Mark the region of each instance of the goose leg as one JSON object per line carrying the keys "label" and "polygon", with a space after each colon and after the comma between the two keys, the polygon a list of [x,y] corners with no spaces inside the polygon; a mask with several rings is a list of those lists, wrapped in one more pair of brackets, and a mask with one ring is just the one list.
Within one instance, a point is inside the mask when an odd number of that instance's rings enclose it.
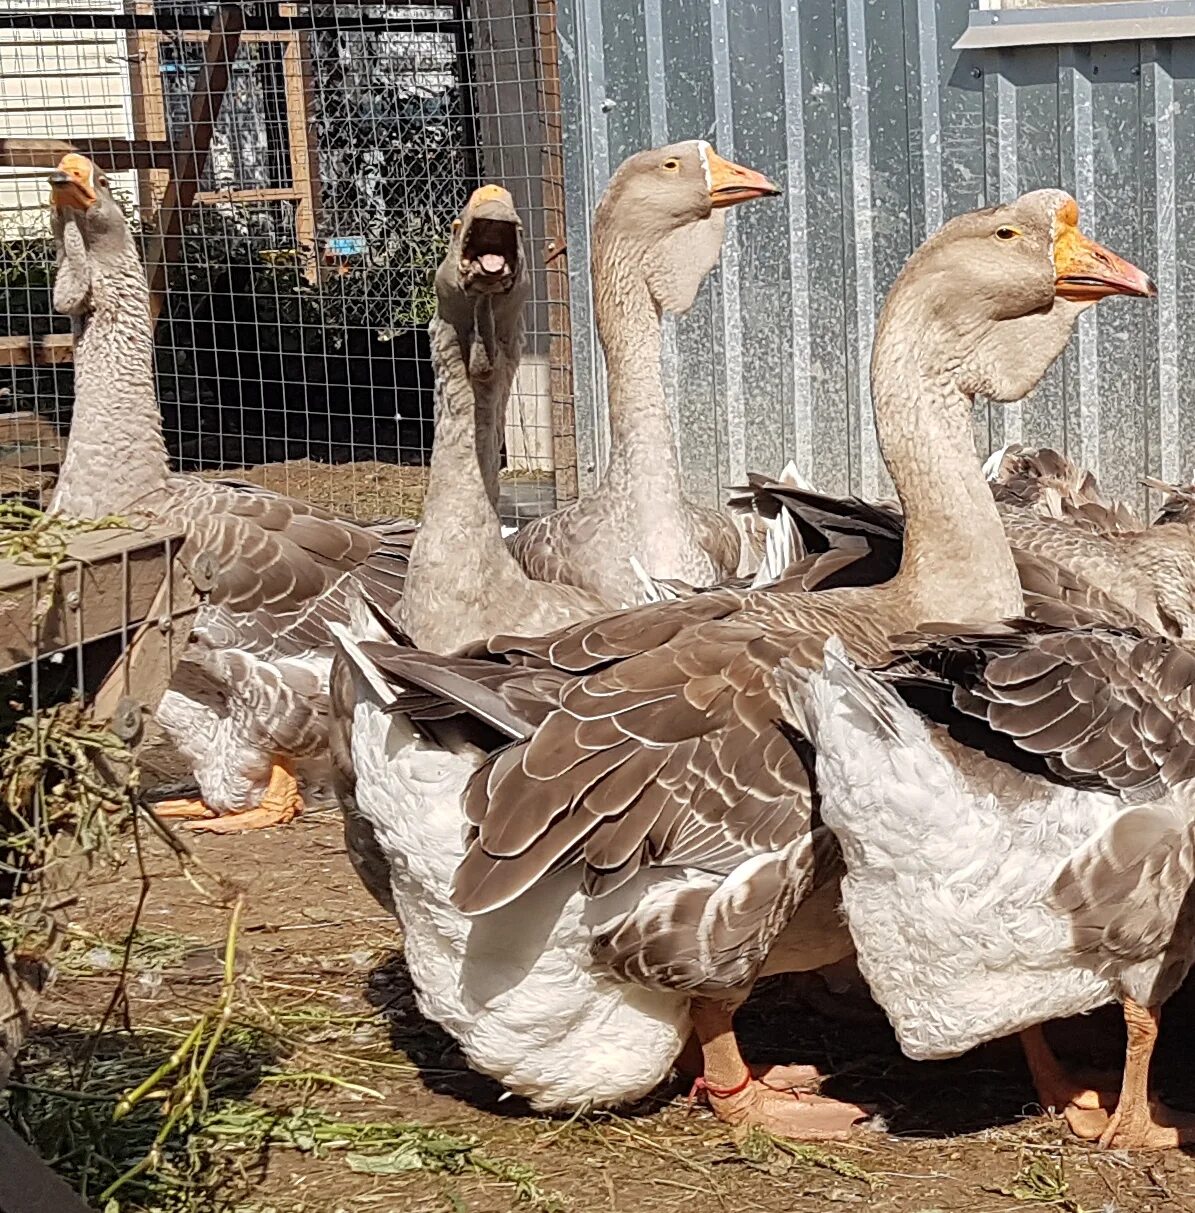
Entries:
{"label": "goose leg", "polygon": [[696,998],[691,1006],[694,1029],[702,1049],[704,1074],[697,1084],[717,1117],[731,1125],[757,1125],[779,1136],[803,1140],[843,1139],[849,1136],[853,1125],[871,1114],[857,1105],[844,1103],[795,1089],[793,1082],[783,1080],[784,1068],[753,1070],[742,1058],[733,1029],[734,1005]]}
{"label": "goose leg", "polygon": [[184,827],[191,830],[218,833],[236,833],[288,823],[303,810],[304,806],[295,775],[283,760],[275,757],[268,788],[260,803],[253,809],[185,822]]}
{"label": "goose leg", "polygon": [[[765,1066],[746,1063],[753,1077],[778,1090],[815,1089],[823,1077],[817,1067],[808,1065],[788,1066],[771,1065]],[[695,1083],[700,1091],[705,1089],[703,1077],[704,1063],[701,1043],[695,1033],[691,1033],[675,1063],[675,1067],[681,1077]]]}
{"label": "goose leg", "polygon": [[214,813],[201,798],[179,798],[156,802],[151,806],[155,815],[164,820],[187,820],[214,817]]}
{"label": "goose leg", "polygon": [[1117,1099],[1114,1081],[1109,1081],[1105,1090],[1104,1076],[1072,1074],[1060,1062],[1047,1041],[1042,1025],[1036,1025],[1020,1033],[1021,1042],[1035,1087],[1039,1104],[1046,1110],[1052,1109],[1065,1116],[1072,1130],[1081,1137],[1088,1139],[1098,1137],[1108,1123],[1107,1109],[1114,1107]]}
{"label": "goose leg", "polygon": [[1106,1148],[1146,1150],[1166,1149],[1195,1143],[1195,1115],[1177,1111],[1149,1098],[1149,1070],[1158,1032],[1159,1008],[1143,1006],[1126,998],[1123,1010],[1127,1033],[1126,1061],[1120,1099],[1110,1121],[1100,1137],[1100,1145]]}

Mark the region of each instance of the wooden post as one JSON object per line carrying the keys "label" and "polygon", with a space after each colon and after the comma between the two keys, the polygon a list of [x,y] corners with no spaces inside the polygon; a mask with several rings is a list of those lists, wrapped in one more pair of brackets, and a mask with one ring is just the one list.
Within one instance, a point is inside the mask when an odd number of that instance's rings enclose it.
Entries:
{"label": "wooden post", "polygon": [[318,165],[315,139],[310,128],[314,89],[309,46],[310,34],[299,32],[290,35],[285,44],[283,59],[288,138],[292,184],[299,196],[296,212],[296,237],[304,258],[305,274],[309,281],[315,282],[318,272],[317,228],[318,218]]}
{"label": "wooden post", "polygon": [[578,498],[578,476],[572,366],[571,320],[566,242],[566,223],[560,75],[559,71],[556,0],[535,0],[540,108],[544,128],[541,149],[545,253],[555,257],[545,270],[548,302],[549,364],[552,418],[553,459],[558,506]]}
{"label": "wooden post", "polygon": [[178,261],[181,248],[183,217],[192,205],[206,164],[213,131],[228,86],[231,66],[239,47],[244,18],[239,5],[222,5],[215,14],[207,39],[204,58],[191,95],[189,121],[176,144],[173,170],[159,209],[158,229],[147,252],[147,272],[151,293],[151,317],[155,323],[160,312],[166,284],[167,266]]}
{"label": "wooden post", "polygon": [[506,185],[523,217],[533,294],[527,310],[526,345],[523,361],[513,389],[506,427],[507,463],[523,463],[532,468],[550,467],[554,462],[551,388],[549,290],[542,252],[547,242],[542,152],[532,130],[542,102],[535,0],[472,0],[463,17],[471,33],[472,51],[467,67],[473,71],[479,178]]}
{"label": "wooden post", "polygon": [[[149,140],[165,143],[168,135],[160,66],[160,34],[132,29],[125,34],[129,63],[129,74],[134,142]],[[163,168],[141,168],[137,170],[139,216],[142,222],[152,222],[169,178],[168,171]],[[134,7],[138,15],[154,15],[151,0],[138,0]],[[102,166],[113,172],[109,163]]]}

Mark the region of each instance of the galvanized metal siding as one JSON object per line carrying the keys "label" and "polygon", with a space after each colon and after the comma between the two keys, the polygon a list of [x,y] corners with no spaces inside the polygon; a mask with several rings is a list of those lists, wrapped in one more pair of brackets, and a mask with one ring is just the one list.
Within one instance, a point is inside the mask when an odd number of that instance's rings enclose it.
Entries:
{"label": "galvanized metal siding", "polygon": [[886,291],[911,249],[949,215],[1045,185],[1062,185],[1078,197],[1088,231],[1154,272],[1162,294],[1157,307],[1115,300],[1086,315],[1065,357],[1031,398],[1012,407],[976,410],[977,442],[984,449],[1012,439],[1063,446],[1096,470],[1111,490],[1137,497],[1142,474],[1187,479],[1195,462],[1195,307],[1195,42],[1097,44],[957,54],[950,47],[965,26],[968,0],[643,0],[560,0],[578,437],[583,484],[605,457],[604,385],[589,296],[587,223],[611,169],[634,150],[675,139],[707,137],[723,152],[774,176],[785,196],[734,211],[722,264],[666,342],[666,373],[687,478],[695,497],[715,502],[750,469],[774,471],[790,456],[825,488],[876,494],[888,485],[874,438],[867,368],[875,318]]}

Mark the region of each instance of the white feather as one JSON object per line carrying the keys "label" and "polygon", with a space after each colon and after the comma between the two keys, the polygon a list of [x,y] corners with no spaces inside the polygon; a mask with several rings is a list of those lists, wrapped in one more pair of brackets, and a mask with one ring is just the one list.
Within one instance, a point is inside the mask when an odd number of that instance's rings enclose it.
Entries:
{"label": "white feather", "polygon": [[1010,444],[1006,444],[993,452],[983,465],[983,473],[986,480],[995,481],[998,477],[1003,460],[1010,448]]}
{"label": "white feather", "polygon": [[751,589],[759,589],[780,579],[797,559],[800,551],[798,534],[790,512],[781,509],[774,520],[769,520],[767,526],[764,558],[751,583]]}
{"label": "white feather", "polygon": [[823,821],[836,833],[844,855],[843,905],[857,950],[859,969],[891,1020],[905,1053],[917,1059],[955,1056],[983,1042],[1045,1020],[1090,1011],[1115,996],[1113,984],[1074,955],[1069,924],[1048,902],[1048,891],[1060,863],[1108,823],[1124,806],[1116,797],[1048,784],[947,742],[872,673],[855,665],[837,642],[829,642],[823,668],[798,679],[789,670],[777,673],[791,713],[805,717],[818,754],[816,769]]}
{"label": "white feather", "polygon": [[401,715],[386,712],[364,665],[353,663],[358,688],[352,735],[357,810],[370,824],[390,864],[393,893],[404,931],[405,951],[420,1011],[457,1039],[471,1065],[541,1109],[584,1108],[632,1101],[645,1095],[667,1075],[690,1030],[687,996],[632,987],[590,967],[590,949],[606,923],[638,906],[667,877],[651,869],[616,893],[596,901],[581,894],[575,868],[539,882],[528,894],[491,913],[468,919],[453,908],[448,894],[456,867],[463,856],[466,824],[460,803],[465,785],[483,756],[467,746],[455,753],[420,739]]}
{"label": "white feather", "polygon": [[779,483],[787,484],[799,489],[812,492],[816,491],[815,487],[811,481],[801,474],[794,461],[789,460],[779,474],[777,478]]}

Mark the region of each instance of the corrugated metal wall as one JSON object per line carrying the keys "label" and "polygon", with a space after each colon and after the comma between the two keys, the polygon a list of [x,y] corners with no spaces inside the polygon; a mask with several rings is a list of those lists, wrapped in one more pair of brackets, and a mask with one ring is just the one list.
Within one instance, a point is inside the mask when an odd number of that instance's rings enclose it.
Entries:
{"label": "corrugated metal wall", "polygon": [[887,483],[873,436],[867,368],[875,314],[907,254],[946,216],[1044,185],[1061,185],[1079,198],[1085,230],[1154,273],[1160,288],[1159,306],[1114,300],[1084,317],[1079,334],[1047,381],[1024,404],[976,414],[980,450],[1011,440],[1066,446],[1118,493],[1136,495],[1141,474],[1186,480],[1195,461],[1195,309],[1195,43],[1110,43],[962,53],[950,49],[966,24],[968,0],[644,0],[640,8],[615,0],[560,0],[579,460],[584,478],[603,458],[601,355],[593,330],[588,282],[586,222],[612,168],[635,149],[677,139],[708,136],[719,150],[768,173],[786,191],[783,199],[750,204],[733,214],[721,267],[665,347],[684,464],[693,495],[715,501],[749,469],[775,472],[790,455],[821,487],[872,494]]}

